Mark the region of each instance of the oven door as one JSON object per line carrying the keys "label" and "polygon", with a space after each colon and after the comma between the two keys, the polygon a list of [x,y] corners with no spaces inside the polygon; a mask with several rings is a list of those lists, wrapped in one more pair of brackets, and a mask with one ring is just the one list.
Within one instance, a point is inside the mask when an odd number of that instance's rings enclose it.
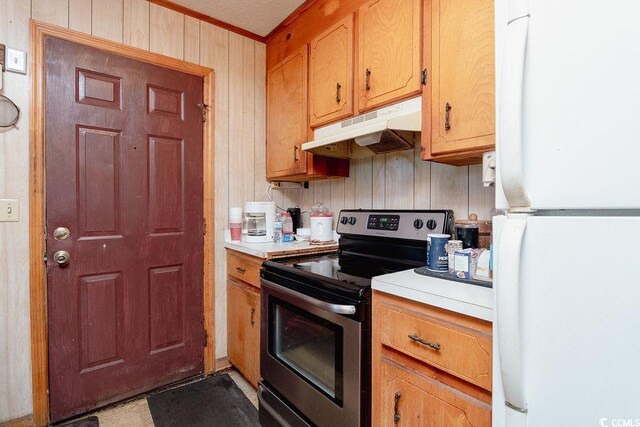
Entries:
{"label": "oven door", "polygon": [[273,388],[314,424],[322,426],[331,425],[357,426],[361,424],[362,397],[361,388],[362,323],[350,315],[356,314],[357,308],[352,305],[335,304],[320,300],[261,278],[261,375],[268,387]]}

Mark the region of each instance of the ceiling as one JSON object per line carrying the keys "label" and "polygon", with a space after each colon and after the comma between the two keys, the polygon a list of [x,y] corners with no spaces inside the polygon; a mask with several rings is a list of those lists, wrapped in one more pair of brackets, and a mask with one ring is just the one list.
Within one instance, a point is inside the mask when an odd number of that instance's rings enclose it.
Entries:
{"label": "ceiling", "polygon": [[247,30],[260,36],[266,36],[298,7],[305,1],[303,0],[173,0],[171,2],[204,14],[240,28]]}

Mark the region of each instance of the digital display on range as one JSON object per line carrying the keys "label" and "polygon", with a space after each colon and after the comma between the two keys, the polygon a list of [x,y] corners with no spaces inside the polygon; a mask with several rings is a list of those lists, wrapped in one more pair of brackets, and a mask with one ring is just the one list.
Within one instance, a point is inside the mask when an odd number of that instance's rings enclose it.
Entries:
{"label": "digital display on range", "polygon": [[398,230],[400,215],[370,215],[368,220],[367,229],[380,230],[396,231]]}

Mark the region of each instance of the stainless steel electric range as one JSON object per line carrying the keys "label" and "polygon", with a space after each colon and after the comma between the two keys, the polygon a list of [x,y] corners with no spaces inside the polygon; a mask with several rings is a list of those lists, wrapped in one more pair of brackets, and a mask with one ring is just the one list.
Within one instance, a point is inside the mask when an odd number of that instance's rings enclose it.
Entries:
{"label": "stainless steel electric range", "polygon": [[367,426],[371,424],[371,277],[426,265],[426,235],[433,233],[451,233],[454,212],[447,210],[421,210],[403,211],[381,210],[342,210],[338,219],[339,251],[335,254],[264,262],[261,272],[261,379],[258,392],[260,421],[263,426]]}

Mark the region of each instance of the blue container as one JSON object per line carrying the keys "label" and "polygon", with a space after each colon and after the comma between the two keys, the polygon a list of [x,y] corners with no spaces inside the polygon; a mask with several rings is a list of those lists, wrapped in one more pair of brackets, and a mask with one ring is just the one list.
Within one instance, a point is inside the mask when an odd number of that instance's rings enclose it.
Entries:
{"label": "blue container", "polygon": [[428,234],[427,255],[427,269],[433,271],[444,272],[448,271],[448,256],[446,250],[446,245],[450,239],[450,235],[444,234]]}

